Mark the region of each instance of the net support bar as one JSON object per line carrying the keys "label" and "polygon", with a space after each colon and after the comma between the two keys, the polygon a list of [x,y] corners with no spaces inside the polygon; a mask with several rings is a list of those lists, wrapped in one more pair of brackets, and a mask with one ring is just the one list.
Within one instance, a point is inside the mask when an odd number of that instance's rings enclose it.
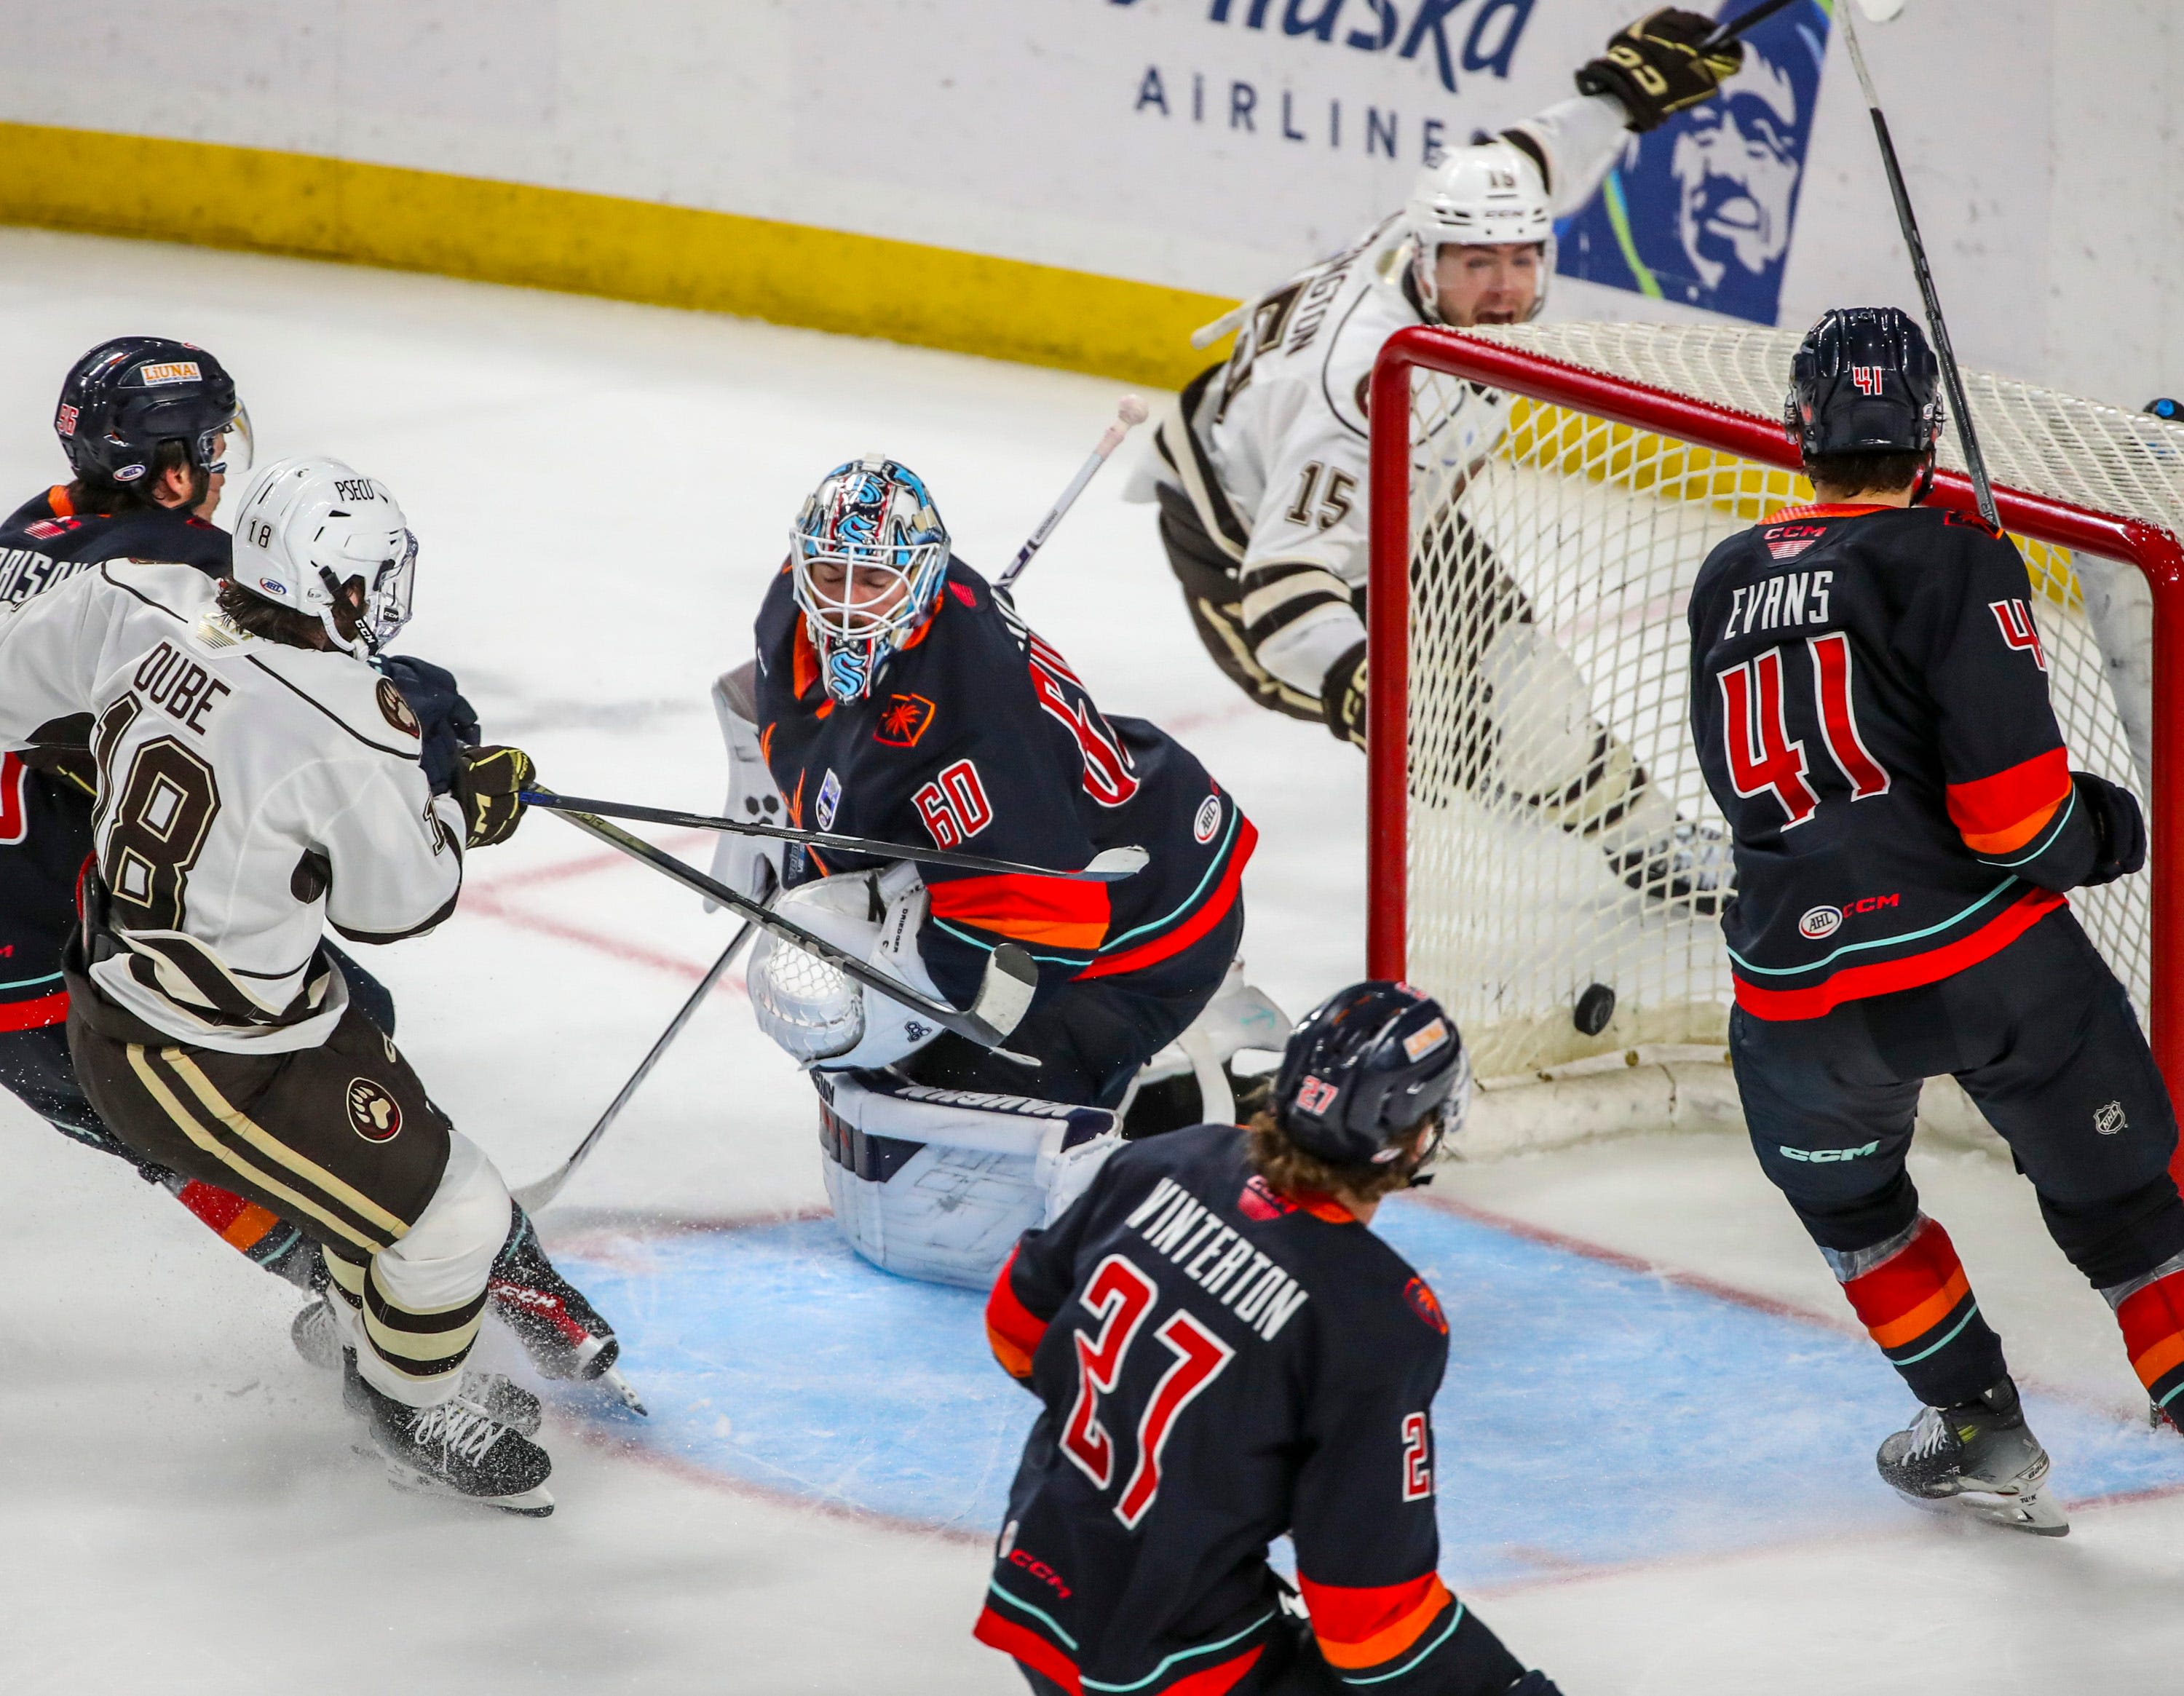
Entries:
{"label": "net support bar", "polygon": [[[1368,972],[1378,978],[1406,976],[1407,947],[1411,418],[1413,370],[1425,369],[1796,472],[1802,459],[1777,423],[1446,330],[1421,325],[1400,331],[1383,347],[1372,376],[1370,547],[1375,564],[1368,600]],[[2003,526],[2092,554],[2131,561],[2150,581],[2153,611],[2153,792],[2145,804],[2153,849],[2149,952],[2151,1047],[2175,1101],[2184,1101],[2184,892],[2171,869],[2184,842],[2184,549],[2169,530],[1999,486],[1993,492]],[[1926,503],[1975,515],[1979,506],[1970,479],[1959,471],[1938,470]],[[2184,1148],[2171,1165],[2184,1182]]]}

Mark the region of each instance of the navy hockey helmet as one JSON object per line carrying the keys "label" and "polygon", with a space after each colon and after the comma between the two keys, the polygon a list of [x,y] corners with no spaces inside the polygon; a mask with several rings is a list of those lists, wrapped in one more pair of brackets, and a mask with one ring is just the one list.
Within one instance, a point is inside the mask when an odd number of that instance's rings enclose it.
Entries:
{"label": "navy hockey helmet", "polygon": [[78,360],[64,382],[53,426],[76,475],[94,483],[130,485],[150,475],[161,442],[181,442],[195,470],[239,475],[249,469],[252,443],[249,423],[231,376],[210,353],[184,342],[154,336],[124,336],[100,344]]}
{"label": "navy hockey helmet", "polygon": [[1793,357],[1791,385],[1785,402],[1785,433],[1808,459],[1834,453],[1925,453],[1938,440],[1943,420],[1937,361],[1919,324],[1897,308],[1857,307],[1829,310],[1809,330]]}
{"label": "navy hockey helmet", "polygon": [[1471,1082],[1469,1062],[1458,1031],[1437,1002],[1407,984],[1374,979],[1353,985],[1327,998],[1302,1020],[1289,1040],[1274,1087],[1273,1104],[1278,1124],[1306,1152],[1334,1165],[1384,1166],[1405,1154],[1404,1136],[1422,1120],[1437,1120],[1434,1141],[1460,1129],[1468,1109]]}

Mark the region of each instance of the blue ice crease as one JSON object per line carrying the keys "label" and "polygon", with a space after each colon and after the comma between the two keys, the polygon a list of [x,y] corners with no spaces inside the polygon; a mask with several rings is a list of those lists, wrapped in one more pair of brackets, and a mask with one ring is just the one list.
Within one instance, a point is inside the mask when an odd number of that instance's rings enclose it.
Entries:
{"label": "blue ice crease", "polygon": [[[1452,1326],[1449,1375],[1435,1408],[1443,1571],[1454,1583],[1490,1583],[1566,1568],[1714,1552],[1891,1522],[1912,1511],[1877,1482],[1869,1457],[1880,1437],[1906,1421],[1915,1405],[1875,1349],[1858,1340],[1399,1198],[1384,1208],[1374,1226],[1428,1277]],[[1034,1404],[990,1361],[977,1295],[884,1275],[856,1258],[825,1219],[702,1233],[628,1237],[594,1259],[560,1259],[621,1331],[624,1367],[653,1412],[625,1427],[638,1442],[706,1468],[816,1500],[981,1532],[995,1528]],[[2026,1408],[2071,1499],[2184,1483],[2184,1441],[2031,1391]]]}

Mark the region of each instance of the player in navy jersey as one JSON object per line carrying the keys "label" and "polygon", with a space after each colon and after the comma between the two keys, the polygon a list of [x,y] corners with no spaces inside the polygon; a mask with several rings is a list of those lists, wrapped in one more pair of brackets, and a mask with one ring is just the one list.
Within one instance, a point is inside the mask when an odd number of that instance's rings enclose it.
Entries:
{"label": "player in navy jersey", "polygon": [[1862,1321],[1926,1410],[1880,1449],[1881,1475],[1908,1496],[1947,1499],[2021,1529],[2059,1535],[2068,1525],[2044,1490],[2049,1460],[2025,1425],[2002,1350],[1942,1226],[1923,1213],[1904,1163],[1923,1079],[1957,1076],[2031,1178],[2051,1236],[2115,1310],[2131,1359],[2158,1413],[2184,1408],[2184,1208],[2167,1169],[2177,1134],[2170,1102],[2124,990],[2072,915],[2065,892],[2138,871],[2147,845],[2139,806],[2127,789],[2070,765],[2053,713],[2028,573],[2013,543],[1975,518],[1920,508],[1942,422],[1936,360],[1917,325],[1895,309],[1850,309],[1823,316],[1796,354],[1786,422],[1814,482],[1817,503],[1781,511],[1721,545],[1705,563],[1691,598],[1692,728],[1709,787],[1735,831],[1738,895],[1723,919],[1735,982],[1730,1053],[1756,1152],[1820,1248]]}
{"label": "player in navy jersey", "polygon": [[[1008,600],[949,551],[946,531],[921,481],[894,462],[860,461],[837,469],[807,503],[797,530],[797,555],[773,581],[756,620],[755,737],[769,779],[791,824],[1074,870],[1109,847],[1141,846],[1150,854],[1146,869],[1115,884],[928,866],[905,899],[922,904],[911,947],[893,959],[958,1006],[972,1002],[993,949],[1008,941],[1027,948],[1039,969],[1036,998],[1006,1046],[1042,1063],[1025,1067],[950,1033],[894,1060],[917,1082],[1112,1108],[1145,1060],[1187,1027],[1218,988],[1243,929],[1240,877],[1256,841],[1253,826],[1190,753],[1147,721],[1104,715],[1061,655],[1027,626]],[[888,867],[880,859],[811,850],[788,858],[786,884]],[[726,853],[761,857],[764,846],[728,843]]]}
{"label": "player in navy jersey", "polygon": [[[123,336],[99,344],[75,363],[64,381],[53,425],[75,475],[24,503],[0,528],[0,614],[107,560],[145,559],[192,566],[214,579],[231,573],[232,536],[213,522],[229,478],[248,471],[253,446],[249,420],[230,373],[209,350],[164,337]],[[178,1174],[138,1154],[103,1123],[77,1081],[65,1036],[70,1000],[61,977],[61,950],[77,925],[76,883],[92,849],[96,781],[86,743],[88,724],[46,726],[40,746],[0,758],[0,1085],[72,1139],[129,1161],[253,1262],[305,1290],[323,1291],[326,1278],[317,1246],[293,1224],[232,1190]],[[550,1376],[592,1376],[616,1358],[612,1329],[548,1264],[526,1219],[518,1215],[495,1272],[494,1304]],[[415,723],[428,782],[436,793],[451,792],[459,750],[481,740],[476,715],[448,670],[408,655],[374,655],[371,664],[397,686]],[[389,1037],[396,1030],[393,998],[371,974],[329,941],[324,949],[348,981],[351,1000]],[[328,1310],[321,1298],[298,1315],[298,1346],[320,1359]]]}
{"label": "player in navy jersey", "polygon": [[[1289,1042],[1269,1105],[1245,1128],[1207,1125],[1125,1146],[1052,1227],[1026,1233],[992,1289],[986,1321],[995,1358],[1043,1404],[1012,1486],[978,1638],[1016,1658],[1034,1692],[1129,1691],[1135,1696],[1324,1696],[1357,1688],[1400,1696],[1553,1696],[1546,1675],[1527,1671],[1439,1579],[1431,1407],[1447,1364],[1447,1321],[1427,1283],[1368,1226],[1381,1198],[1408,1185],[1443,1137],[1462,1127],[1470,1076],[1459,1034],[1437,1004],[1407,985],[1367,981],[1335,994],[1306,1019]],[[1288,1610],[1267,1546],[1290,1535],[1309,1628]]]}

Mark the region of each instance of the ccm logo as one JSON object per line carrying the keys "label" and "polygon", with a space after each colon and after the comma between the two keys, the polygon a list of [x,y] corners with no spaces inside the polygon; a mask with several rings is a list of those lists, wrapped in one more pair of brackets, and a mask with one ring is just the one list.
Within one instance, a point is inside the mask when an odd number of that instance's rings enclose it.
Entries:
{"label": "ccm logo", "polygon": [[1817,1164],[1845,1162],[1875,1154],[1880,1144],[1875,1141],[1859,1147],[1844,1149],[1801,1150],[1780,1145],[1778,1151],[1785,1157],[1794,1161]]}
{"label": "ccm logo", "polygon": [[1014,1549],[1007,1556],[1010,1564],[1021,1569],[1056,1590],[1060,1597],[1066,1599],[1073,1593],[1048,1564],[1029,1554],[1022,1549]]}

